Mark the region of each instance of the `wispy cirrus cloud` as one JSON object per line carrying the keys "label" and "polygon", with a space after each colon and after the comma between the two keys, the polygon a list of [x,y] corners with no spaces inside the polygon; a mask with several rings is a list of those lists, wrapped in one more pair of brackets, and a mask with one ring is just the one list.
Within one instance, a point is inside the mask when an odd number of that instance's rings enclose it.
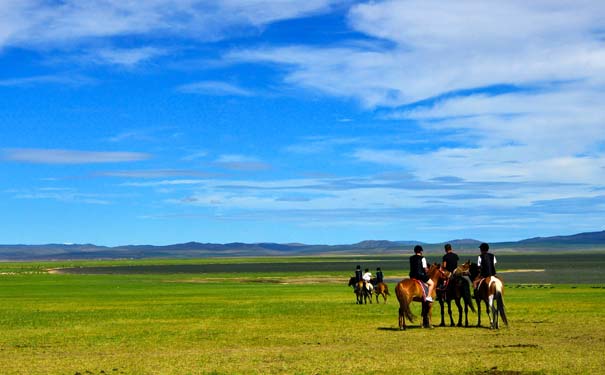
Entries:
{"label": "wispy cirrus cloud", "polygon": [[96,83],[96,80],[85,76],[77,75],[72,75],[55,74],[51,75],[43,75],[24,77],[17,77],[4,79],[0,80],[0,87],[26,87],[35,86],[43,84],[51,84],[67,86],[81,86]]}
{"label": "wispy cirrus cloud", "polygon": [[177,87],[177,91],[182,93],[206,95],[227,96],[251,96],[255,93],[246,89],[230,83],[218,81],[202,81],[200,82],[196,82],[183,85]]}
{"label": "wispy cirrus cloud", "polygon": [[141,161],[151,158],[151,154],[136,152],[109,152],[87,151],[56,149],[30,149],[24,148],[22,149],[4,149],[1,154],[1,158],[7,161],[40,164],[82,164],[105,163],[115,163]]}
{"label": "wispy cirrus cloud", "polygon": [[156,170],[134,170],[112,171],[98,172],[94,175],[101,176],[131,178],[139,178],[154,179],[159,178],[182,177],[201,177],[206,178],[215,176],[215,174],[194,170],[168,169],[158,169]]}
{"label": "wispy cirrus cloud", "polygon": [[82,61],[95,64],[100,64],[117,65],[130,68],[140,65],[142,63],[167,54],[168,50],[163,48],[144,46],[145,47],[129,48],[104,48],[90,51],[81,58]]}
{"label": "wispy cirrus cloud", "polygon": [[241,155],[229,154],[222,155],[217,159],[215,160],[213,164],[222,168],[238,171],[247,171],[247,172],[268,170],[271,169],[271,165],[267,163],[261,161],[253,157]]}
{"label": "wispy cirrus cloud", "polygon": [[70,203],[78,203],[98,205],[108,205],[112,203],[112,201],[108,199],[108,196],[99,194],[89,193],[83,193],[71,188],[39,188],[34,191],[17,193],[14,197],[18,199],[45,200],[51,200]]}
{"label": "wispy cirrus cloud", "polygon": [[363,141],[359,138],[351,137],[339,137],[311,136],[303,139],[298,143],[292,144],[285,147],[284,150],[288,152],[303,154],[307,154],[322,153],[343,146],[348,146],[357,144]]}
{"label": "wispy cirrus cloud", "polygon": [[334,4],[342,1],[319,0],[301,1],[289,0],[277,2],[266,0],[212,2],[191,0],[184,1],[166,0],[152,0],[141,2],[127,2],[116,0],[82,2],[74,0],[58,2],[49,2],[37,0],[1,2],[0,7],[0,48],[7,46],[18,46],[35,48],[39,46],[55,46],[85,43],[95,39],[125,36],[176,36],[205,41],[219,40],[227,35],[244,33],[256,30],[271,22],[327,11]]}
{"label": "wispy cirrus cloud", "polygon": [[356,161],[402,170],[423,182],[449,175],[470,182],[491,181],[514,181],[521,183],[586,184],[577,194],[590,195],[589,189],[604,179],[603,169],[605,154],[602,147],[605,131],[603,106],[599,104],[605,101],[605,45],[601,32],[605,6],[589,1],[566,3],[511,1],[497,5],[473,1],[444,3],[431,1],[381,1],[353,5],[348,14],[349,27],[368,38],[365,43],[345,43],[322,46],[303,45],[273,46],[233,50],[224,56],[226,60],[284,66],[284,83],[341,98],[355,98],[366,108],[380,108],[389,120],[402,120],[402,127],[412,124],[425,130],[432,138],[425,149],[414,147],[405,150],[386,145],[360,145],[350,153]]}

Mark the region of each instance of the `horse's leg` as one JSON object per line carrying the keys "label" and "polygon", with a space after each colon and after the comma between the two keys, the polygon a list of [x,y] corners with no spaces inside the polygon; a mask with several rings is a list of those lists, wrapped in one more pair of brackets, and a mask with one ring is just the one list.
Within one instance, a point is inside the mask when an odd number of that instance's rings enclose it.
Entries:
{"label": "horse's leg", "polygon": [[448,313],[450,320],[450,326],[454,327],[453,326],[455,325],[453,320],[453,316],[451,306],[451,299],[448,299],[447,304],[448,302]]}
{"label": "horse's leg", "polygon": [[404,312],[402,307],[400,307],[399,310],[399,326],[400,330],[405,330],[406,328],[405,323],[405,319]]}
{"label": "horse's leg", "polygon": [[444,303],[443,298],[439,298],[440,309],[441,317],[440,327],[444,327],[445,326],[444,317]]}
{"label": "horse's leg", "polygon": [[455,301],[458,311],[458,322],[457,326],[460,327],[462,327],[462,307],[460,302],[460,298],[456,298]]}
{"label": "horse's leg", "polygon": [[467,327],[469,326],[468,319],[468,305],[466,301],[464,301],[464,309],[465,323],[465,327]]}
{"label": "horse's leg", "polygon": [[495,300],[494,302],[492,298],[492,307],[491,305],[492,313],[492,320],[493,318],[492,328],[498,329],[499,327],[498,315],[498,311],[495,305]]}
{"label": "horse's leg", "polygon": [[426,321],[427,323],[425,327],[428,328],[433,328],[432,323],[432,302],[425,302],[427,306],[426,311]]}
{"label": "horse's leg", "polygon": [[489,296],[487,301],[486,299],[485,302],[485,307],[486,313],[488,317],[490,324],[490,328],[493,328],[493,322],[491,312],[491,305],[489,302]]}
{"label": "horse's leg", "polygon": [[398,295],[398,297],[400,305],[399,312],[399,326],[400,330],[406,330],[405,315],[406,309],[409,309],[411,301],[411,297],[410,299],[405,295],[404,294],[400,300]]}
{"label": "horse's leg", "polygon": [[422,327],[426,327],[427,323],[427,318],[426,314],[427,308],[427,302],[425,301],[421,301],[421,307],[422,305],[421,311]]}
{"label": "horse's leg", "polygon": [[476,301],[477,305],[477,314],[478,318],[477,327],[480,327],[481,325],[481,302],[478,298]]}

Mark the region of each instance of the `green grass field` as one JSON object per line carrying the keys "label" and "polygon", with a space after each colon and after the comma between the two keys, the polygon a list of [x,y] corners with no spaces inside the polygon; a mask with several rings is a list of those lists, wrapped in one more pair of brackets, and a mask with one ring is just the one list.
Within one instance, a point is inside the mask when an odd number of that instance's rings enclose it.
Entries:
{"label": "green grass field", "polygon": [[[535,261],[500,258],[501,270],[546,269],[542,272],[504,272],[505,280],[514,280],[507,284],[505,299],[510,326],[497,331],[481,327],[419,329],[419,318],[407,332],[397,330],[397,302],[393,295],[387,304],[356,305],[352,290],[346,286],[352,264],[361,263],[370,267],[380,263],[389,275],[404,274],[403,269],[395,270],[395,264],[406,265],[399,259],[343,259],[339,258],[198,260],[192,261],[138,261],[38,263],[1,263],[0,290],[0,374],[419,374],[423,373],[500,374],[594,374],[603,372],[605,345],[605,284],[599,279],[605,257],[590,255],[591,261],[571,284],[565,271],[554,277],[549,272],[565,263],[576,264],[589,256],[568,255],[567,260],[542,257]],[[182,270],[129,273],[103,274],[48,274],[44,269],[68,266],[79,267],[214,265],[201,273],[177,273]],[[254,263],[240,269],[231,273],[228,264]],[[289,270],[267,264],[300,264]],[[438,304],[434,305],[433,320],[438,323]],[[471,324],[476,324],[477,314],[470,314]],[[413,306],[418,317],[420,306]]]}

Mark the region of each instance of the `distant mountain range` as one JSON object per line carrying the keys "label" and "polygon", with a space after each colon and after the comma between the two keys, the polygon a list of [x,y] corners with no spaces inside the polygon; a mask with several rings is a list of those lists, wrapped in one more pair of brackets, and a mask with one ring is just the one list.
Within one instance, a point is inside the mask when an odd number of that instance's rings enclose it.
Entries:
{"label": "distant mountain range", "polygon": [[[345,245],[311,245],[296,243],[289,244],[267,243],[230,243],[222,244],[191,242],[164,246],[144,245],[132,245],[112,247],[100,246],[92,244],[55,244],[33,245],[0,245],[0,260],[9,261],[44,260],[120,259],[165,258],[236,257],[240,256],[335,255],[348,255],[361,254],[370,255],[411,253],[413,246],[419,244],[423,246],[426,254],[442,252],[444,243],[430,244],[414,241],[367,240],[355,244]],[[605,231],[581,233],[567,236],[537,237],[514,242],[491,243],[490,247],[496,251],[507,252],[540,251],[582,251],[600,249],[605,250]],[[450,241],[456,252],[463,253],[477,253],[480,241],[472,239],[459,239]]]}

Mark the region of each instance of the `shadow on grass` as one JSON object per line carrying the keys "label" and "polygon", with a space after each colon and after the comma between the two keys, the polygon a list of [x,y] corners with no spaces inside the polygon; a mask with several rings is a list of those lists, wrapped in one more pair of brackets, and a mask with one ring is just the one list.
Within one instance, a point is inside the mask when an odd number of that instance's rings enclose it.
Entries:
{"label": "shadow on grass", "polygon": [[[400,327],[378,327],[377,330],[382,331],[398,331],[396,332],[402,331],[398,328]],[[414,325],[410,325],[412,326],[407,326],[405,330],[411,330],[422,329],[426,329],[420,326]],[[429,329],[427,329],[427,330],[431,330]]]}
{"label": "shadow on grass", "polygon": [[[407,327],[406,325],[406,330],[424,329],[431,330],[435,329],[436,330],[449,328],[450,329],[476,329],[493,330],[488,326],[482,326],[470,325],[467,327],[455,327],[447,326],[443,327],[441,326],[433,326],[433,328],[425,328],[419,325],[408,325]],[[400,331],[399,327],[378,327],[377,330],[382,331]],[[494,331],[498,331],[496,330],[494,329]]]}

